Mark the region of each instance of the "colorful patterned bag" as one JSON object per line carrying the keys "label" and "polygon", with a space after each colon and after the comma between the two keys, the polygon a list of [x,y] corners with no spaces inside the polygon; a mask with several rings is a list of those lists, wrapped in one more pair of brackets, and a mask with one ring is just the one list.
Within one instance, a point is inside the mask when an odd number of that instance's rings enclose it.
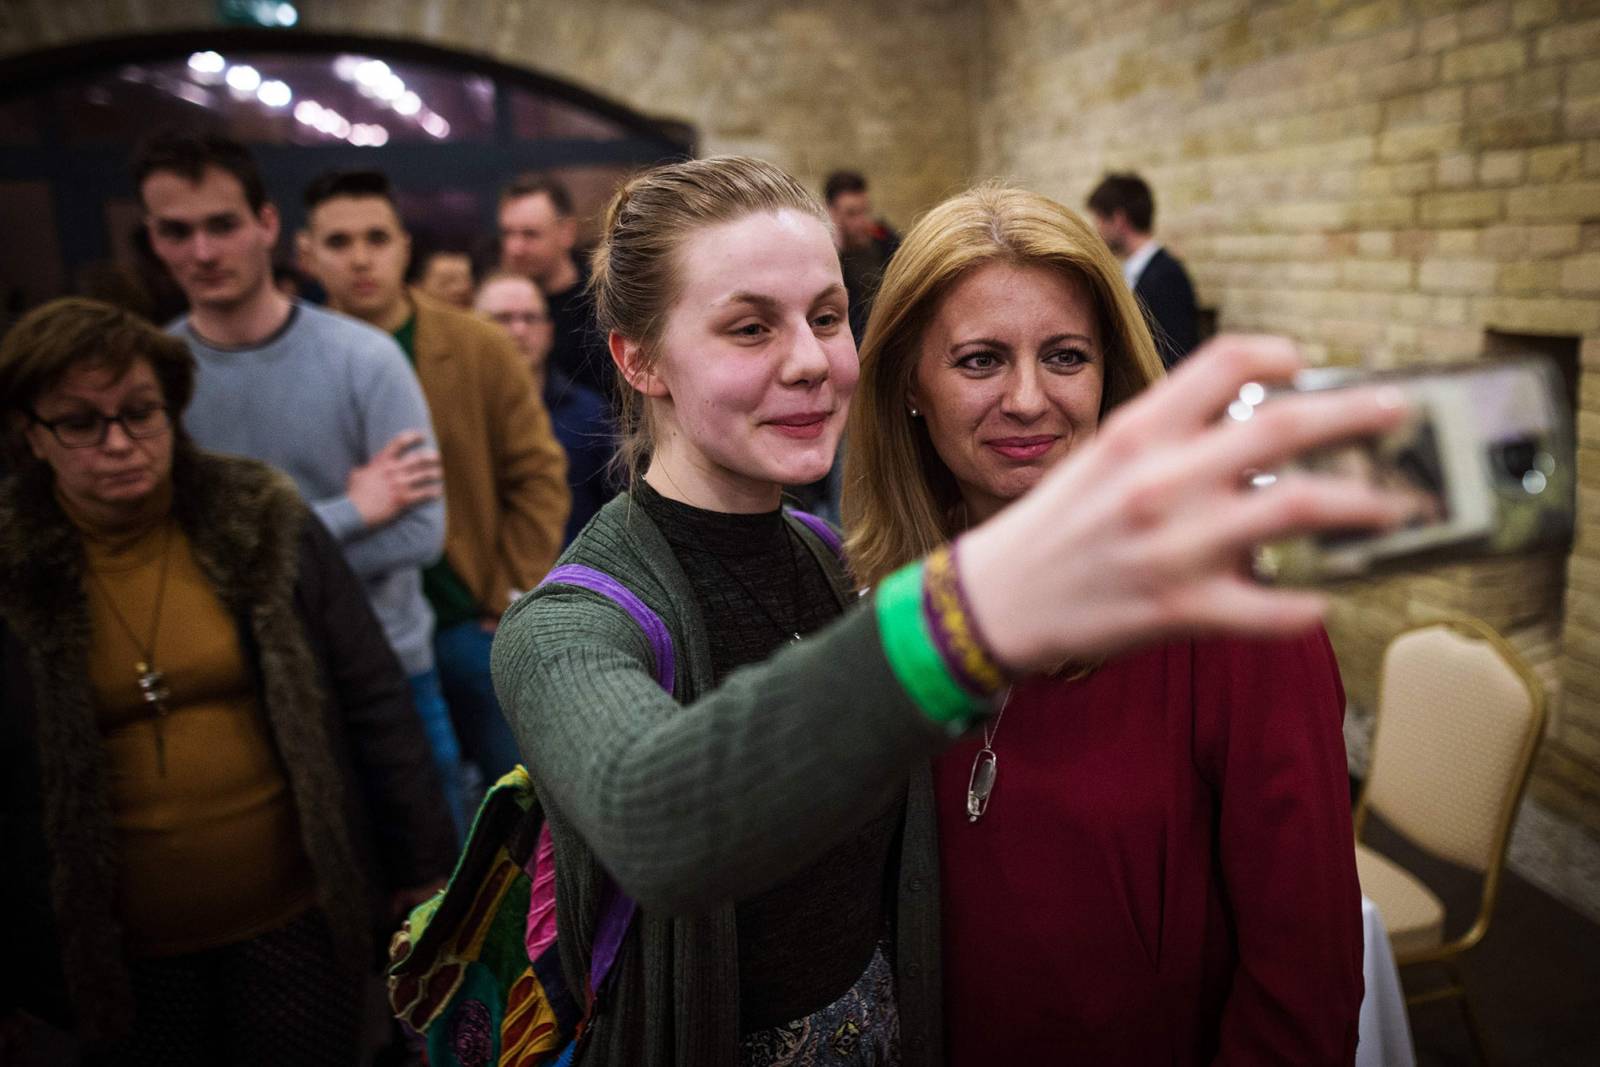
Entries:
{"label": "colorful patterned bag", "polygon": [[[494,785],[475,816],[465,848],[445,889],[413,910],[390,944],[389,997],[394,1015],[425,1037],[431,1067],[538,1067],[570,1063],[596,1007],[635,912],[634,902],[612,886],[604,888],[586,989],[570,990],[562,971],[556,937],[555,860],[550,834],[526,769],[519,765]],[[542,584],[557,583],[586,588],[618,603],[644,632],[654,653],[656,681],[670,693],[676,677],[671,634],[657,614],[621,583],[599,571],[577,564],[555,568]]]}

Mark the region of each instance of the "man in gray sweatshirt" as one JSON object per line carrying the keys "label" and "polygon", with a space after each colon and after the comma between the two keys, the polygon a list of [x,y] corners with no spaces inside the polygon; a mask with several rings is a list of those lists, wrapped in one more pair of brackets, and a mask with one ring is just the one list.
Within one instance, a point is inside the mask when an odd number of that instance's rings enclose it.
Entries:
{"label": "man in gray sweatshirt", "polygon": [[392,337],[363,323],[285,298],[272,284],[271,257],[280,222],[247,149],[221,136],[164,131],[145,142],[134,166],[153,247],[185,292],[192,309],[170,329],[188,342],[199,364],[194,397],[184,418],[187,431],[203,448],[261,459],[285,471],[344,549],[408,678],[443,777],[458,833],[462,830],[460,750],[442,697],[432,651],[433,616],[422,590],[420,569],[441,557],[445,531],[442,475],[429,415],[418,381]]}

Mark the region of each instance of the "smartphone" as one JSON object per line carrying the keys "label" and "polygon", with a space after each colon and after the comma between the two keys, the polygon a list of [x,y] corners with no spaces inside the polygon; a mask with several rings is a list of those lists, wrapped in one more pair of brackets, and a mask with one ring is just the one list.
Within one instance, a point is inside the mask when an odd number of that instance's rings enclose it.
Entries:
{"label": "smartphone", "polygon": [[[1256,550],[1252,566],[1260,580],[1285,584],[1316,584],[1488,555],[1509,554],[1558,547],[1570,541],[1573,528],[1575,466],[1570,417],[1561,373],[1547,357],[1529,357],[1374,373],[1341,368],[1316,368],[1299,374],[1290,389],[1301,393],[1375,384],[1394,385],[1405,394],[1412,414],[1403,425],[1383,435],[1347,442],[1300,456],[1290,467],[1317,473],[1361,477],[1385,489],[1410,495],[1415,506],[1403,526],[1384,532],[1334,530],[1267,545]],[[1270,403],[1273,392],[1258,389],[1238,402]],[[1261,474],[1252,481],[1267,486],[1283,472]]]}

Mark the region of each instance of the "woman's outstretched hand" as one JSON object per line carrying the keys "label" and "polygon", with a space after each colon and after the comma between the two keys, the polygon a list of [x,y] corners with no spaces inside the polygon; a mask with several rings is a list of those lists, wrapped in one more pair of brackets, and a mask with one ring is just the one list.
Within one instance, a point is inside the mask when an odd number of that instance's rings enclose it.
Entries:
{"label": "woman's outstretched hand", "polygon": [[1249,551],[1259,543],[1320,528],[1393,526],[1410,512],[1409,502],[1359,482],[1307,475],[1282,476],[1269,489],[1250,488],[1249,472],[1274,470],[1295,455],[1321,445],[1393,428],[1406,414],[1394,388],[1361,388],[1275,398],[1246,420],[1218,419],[1246,383],[1284,384],[1304,365],[1291,342],[1276,337],[1224,336],[1207,344],[1166,379],[1115,412],[1089,440],[1022,499],[960,540],[961,572],[977,621],[1001,660],[1015,669],[1042,669],[1068,658],[1097,656],[1178,633],[1223,631],[1252,635],[1287,634],[1319,621],[1326,601],[1315,592],[1265,588],[1249,577]]}

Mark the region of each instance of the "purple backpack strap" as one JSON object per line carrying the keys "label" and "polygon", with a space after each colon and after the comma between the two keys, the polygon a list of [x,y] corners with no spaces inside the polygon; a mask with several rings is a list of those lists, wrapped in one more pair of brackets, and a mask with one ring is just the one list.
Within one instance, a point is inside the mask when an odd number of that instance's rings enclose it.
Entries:
{"label": "purple backpack strap", "polygon": [[[563,584],[585,589],[605,597],[623,608],[644,634],[652,650],[656,681],[669,695],[673,693],[675,681],[675,654],[671,635],[662,619],[631,590],[614,578],[597,569],[580,564],[564,564],[551,570],[539,584]],[[601,890],[601,903],[592,948],[588,990],[592,1002],[611,970],[637,909],[636,903],[608,880]]]}
{"label": "purple backpack strap", "polygon": [[675,689],[675,656],[671,636],[663,620],[631,590],[611,576],[594,568],[579,564],[563,564],[552,569],[539,584],[565,584],[589,590],[607,598],[622,607],[643,632],[652,650],[655,668],[654,678],[670,695]]}
{"label": "purple backpack strap", "polygon": [[637,909],[636,903],[620,891],[608,878],[601,890],[601,901],[598,920],[591,949],[591,964],[589,978],[589,992],[591,999],[597,996],[618,955],[624,938]]}
{"label": "purple backpack strap", "polygon": [[839,535],[828,522],[815,515],[795,509],[788,509],[788,513],[807,527],[842,561],[844,557],[843,545]]}

